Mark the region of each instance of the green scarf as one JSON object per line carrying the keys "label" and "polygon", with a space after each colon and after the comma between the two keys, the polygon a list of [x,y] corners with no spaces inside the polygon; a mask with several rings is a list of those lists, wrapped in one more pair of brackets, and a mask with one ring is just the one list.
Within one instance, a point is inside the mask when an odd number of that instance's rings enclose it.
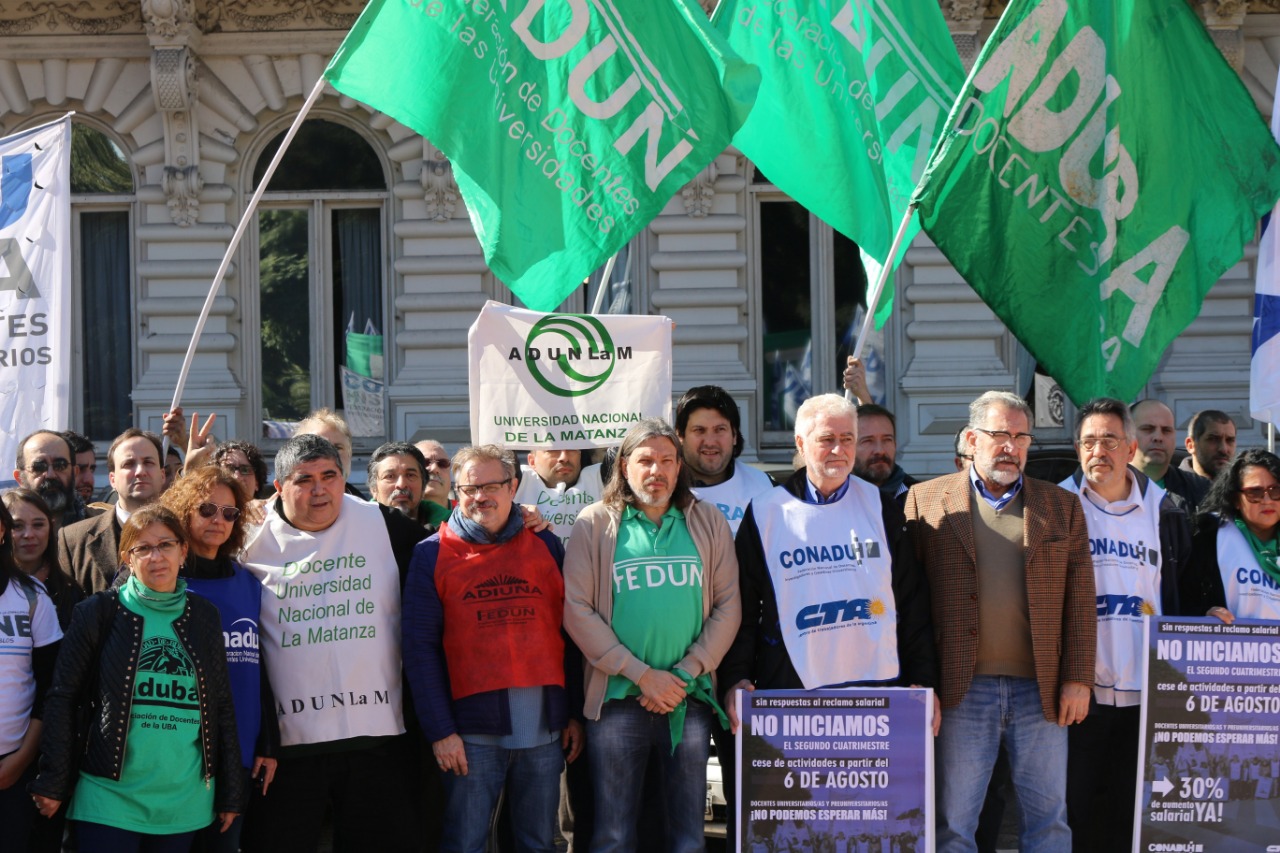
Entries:
{"label": "green scarf", "polygon": [[1264,543],[1252,532],[1243,520],[1236,518],[1235,523],[1252,549],[1259,564],[1274,581],[1280,584],[1280,561],[1278,561],[1278,546],[1280,539],[1274,538],[1269,542]]}
{"label": "green scarf", "polygon": [[[687,672],[675,667],[672,672],[687,683],[686,690],[688,697],[701,701],[709,706],[716,714],[722,727],[728,730],[730,721],[714,698],[710,673],[705,673],[697,678],[692,678]],[[672,745],[672,755],[682,739],[689,698],[682,702],[668,715]]]}
{"label": "green scarf", "polygon": [[186,580],[180,578],[174,591],[170,593],[158,592],[147,587],[132,574],[122,586],[120,592],[121,601],[132,610],[141,614],[142,609],[150,610],[162,613],[178,613],[184,608],[187,585]]}

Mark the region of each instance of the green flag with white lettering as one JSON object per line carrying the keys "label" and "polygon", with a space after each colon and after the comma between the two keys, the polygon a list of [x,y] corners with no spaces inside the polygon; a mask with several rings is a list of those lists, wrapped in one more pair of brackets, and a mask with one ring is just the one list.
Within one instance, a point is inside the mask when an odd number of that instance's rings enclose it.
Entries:
{"label": "green flag with white lettering", "polygon": [[551,310],[656,215],[678,190],[724,150],[752,107],[760,73],[730,51],[692,0],[371,0],[324,73],[335,89],[388,115],[432,141],[449,159],[489,266],[531,309]]}
{"label": "green flag with white lettering", "polygon": [[[860,247],[870,281],[887,261],[896,230],[964,80],[964,71],[937,0],[722,0],[713,21],[735,51],[761,68],[762,81],[757,104],[733,142],[780,189]],[[876,309],[877,328],[889,317],[894,288],[887,286]],[[920,228],[914,219],[906,234],[895,266]]]}
{"label": "green flag with white lettering", "polygon": [[1222,274],[1240,259],[1258,221],[1280,195],[1280,151],[1242,82],[1223,59],[1189,4],[1172,0],[1012,0],[980,55],[915,196],[924,229],[970,284],[1077,404],[1100,394],[1131,401],[1150,378],[1167,346],[1197,315],[1205,295]]}

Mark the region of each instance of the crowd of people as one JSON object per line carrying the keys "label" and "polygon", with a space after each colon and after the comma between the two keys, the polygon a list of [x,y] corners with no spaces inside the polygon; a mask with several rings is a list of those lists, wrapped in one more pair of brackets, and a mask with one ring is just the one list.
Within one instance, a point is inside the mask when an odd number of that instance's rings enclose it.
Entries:
{"label": "crowd of people", "polygon": [[[744,690],[916,685],[935,689],[937,849],[993,851],[1009,781],[1021,808],[1021,851],[1128,851],[1133,830],[1145,614],[1280,619],[1280,458],[1264,450],[1235,451],[1235,426],[1224,412],[1198,412],[1189,423],[1187,464],[1174,468],[1175,417],[1160,401],[1093,400],[1080,407],[1072,430],[1079,468],[1057,485],[1026,475],[1034,416],[1020,396],[995,390],[976,398],[956,439],[956,473],[918,482],[898,465],[894,413],[867,400],[858,363],[844,377],[855,399],[819,394],[795,413],[796,470],[778,483],[738,459],[744,444],[739,407],[722,387],[693,387],[676,404],[674,422],[642,419],[595,465],[578,450],[532,450],[523,461],[503,447],[386,442],[368,458],[367,497],[351,484],[352,436],[339,415],[315,411],[277,451],[272,472],[253,443],[212,439],[213,421],[167,414],[164,432],[186,455],[167,467],[161,436],[132,427],[113,440],[105,458],[110,495],[94,501],[95,445],[76,433],[36,432],[19,443],[12,488],[0,501],[0,839],[4,851],[315,851],[328,826],[334,850],[553,851],[558,831],[576,851],[703,850],[708,750],[716,743],[732,815],[737,695]],[[752,848],[826,829],[729,821]],[[871,834],[822,835],[827,849],[876,849]],[[1234,790],[1275,774],[1226,768]]]}

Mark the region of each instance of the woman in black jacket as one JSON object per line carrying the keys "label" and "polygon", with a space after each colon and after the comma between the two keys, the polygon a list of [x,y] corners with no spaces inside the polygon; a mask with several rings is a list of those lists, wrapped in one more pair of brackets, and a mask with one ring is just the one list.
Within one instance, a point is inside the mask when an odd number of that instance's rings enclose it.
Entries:
{"label": "woman in black jacket", "polygon": [[216,814],[225,829],[244,808],[245,790],[218,609],[206,600],[189,594],[178,570],[188,556],[183,524],[170,510],[152,505],[132,514],[120,537],[120,556],[131,576],[117,589],[96,594],[77,607],[65,637],[46,704],[39,775],[31,788],[41,813],[50,816],[70,798],[69,819],[77,821],[81,853],[126,849],[145,851],[186,851],[196,831],[208,825]]}

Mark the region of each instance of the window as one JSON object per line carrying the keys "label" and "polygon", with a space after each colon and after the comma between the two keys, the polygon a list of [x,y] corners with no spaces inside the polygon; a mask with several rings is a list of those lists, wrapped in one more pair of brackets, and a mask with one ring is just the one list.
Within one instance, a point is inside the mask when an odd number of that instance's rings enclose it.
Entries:
{"label": "window", "polygon": [[134,348],[131,295],[130,212],[134,189],[130,168],[121,148],[100,130],[78,122],[72,122],[71,175],[73,244],[77,247],[73,289],[73,326],[81,331],[75,337],[73,361],[73,383],[81,389],[79,419],[80,430],[96,441],[110,440],[131,424],[132,359]]}
{"label": "window", "polygon": [[759,368],[760,372],[762,434],[766,445],[791,447],[795,414],[800,404],[812,394],[838,390],[847,356],[851,353],[861,317],[859,310],[866,298],[867,280],[857,245],[772,186],[766,177],[756,170],[750,189],[754,217],[755,267],[758,282],[760,330]]}
{"label": "window", "polygon": [[[308,120],[303,124],[277,170],[257,212],[258,318],[260,327],[259,388],[262,418],[272,420],[298,420],[318,406],[343,407],[340,367],[347,363],[346,331],[364,332],[369,325],[384,335],[384,219],[388,194],[384,169],[372,147],[354,130],[326,120]],[[254,174],[255,187],[285,135],[280,133],[258,157]]]}

